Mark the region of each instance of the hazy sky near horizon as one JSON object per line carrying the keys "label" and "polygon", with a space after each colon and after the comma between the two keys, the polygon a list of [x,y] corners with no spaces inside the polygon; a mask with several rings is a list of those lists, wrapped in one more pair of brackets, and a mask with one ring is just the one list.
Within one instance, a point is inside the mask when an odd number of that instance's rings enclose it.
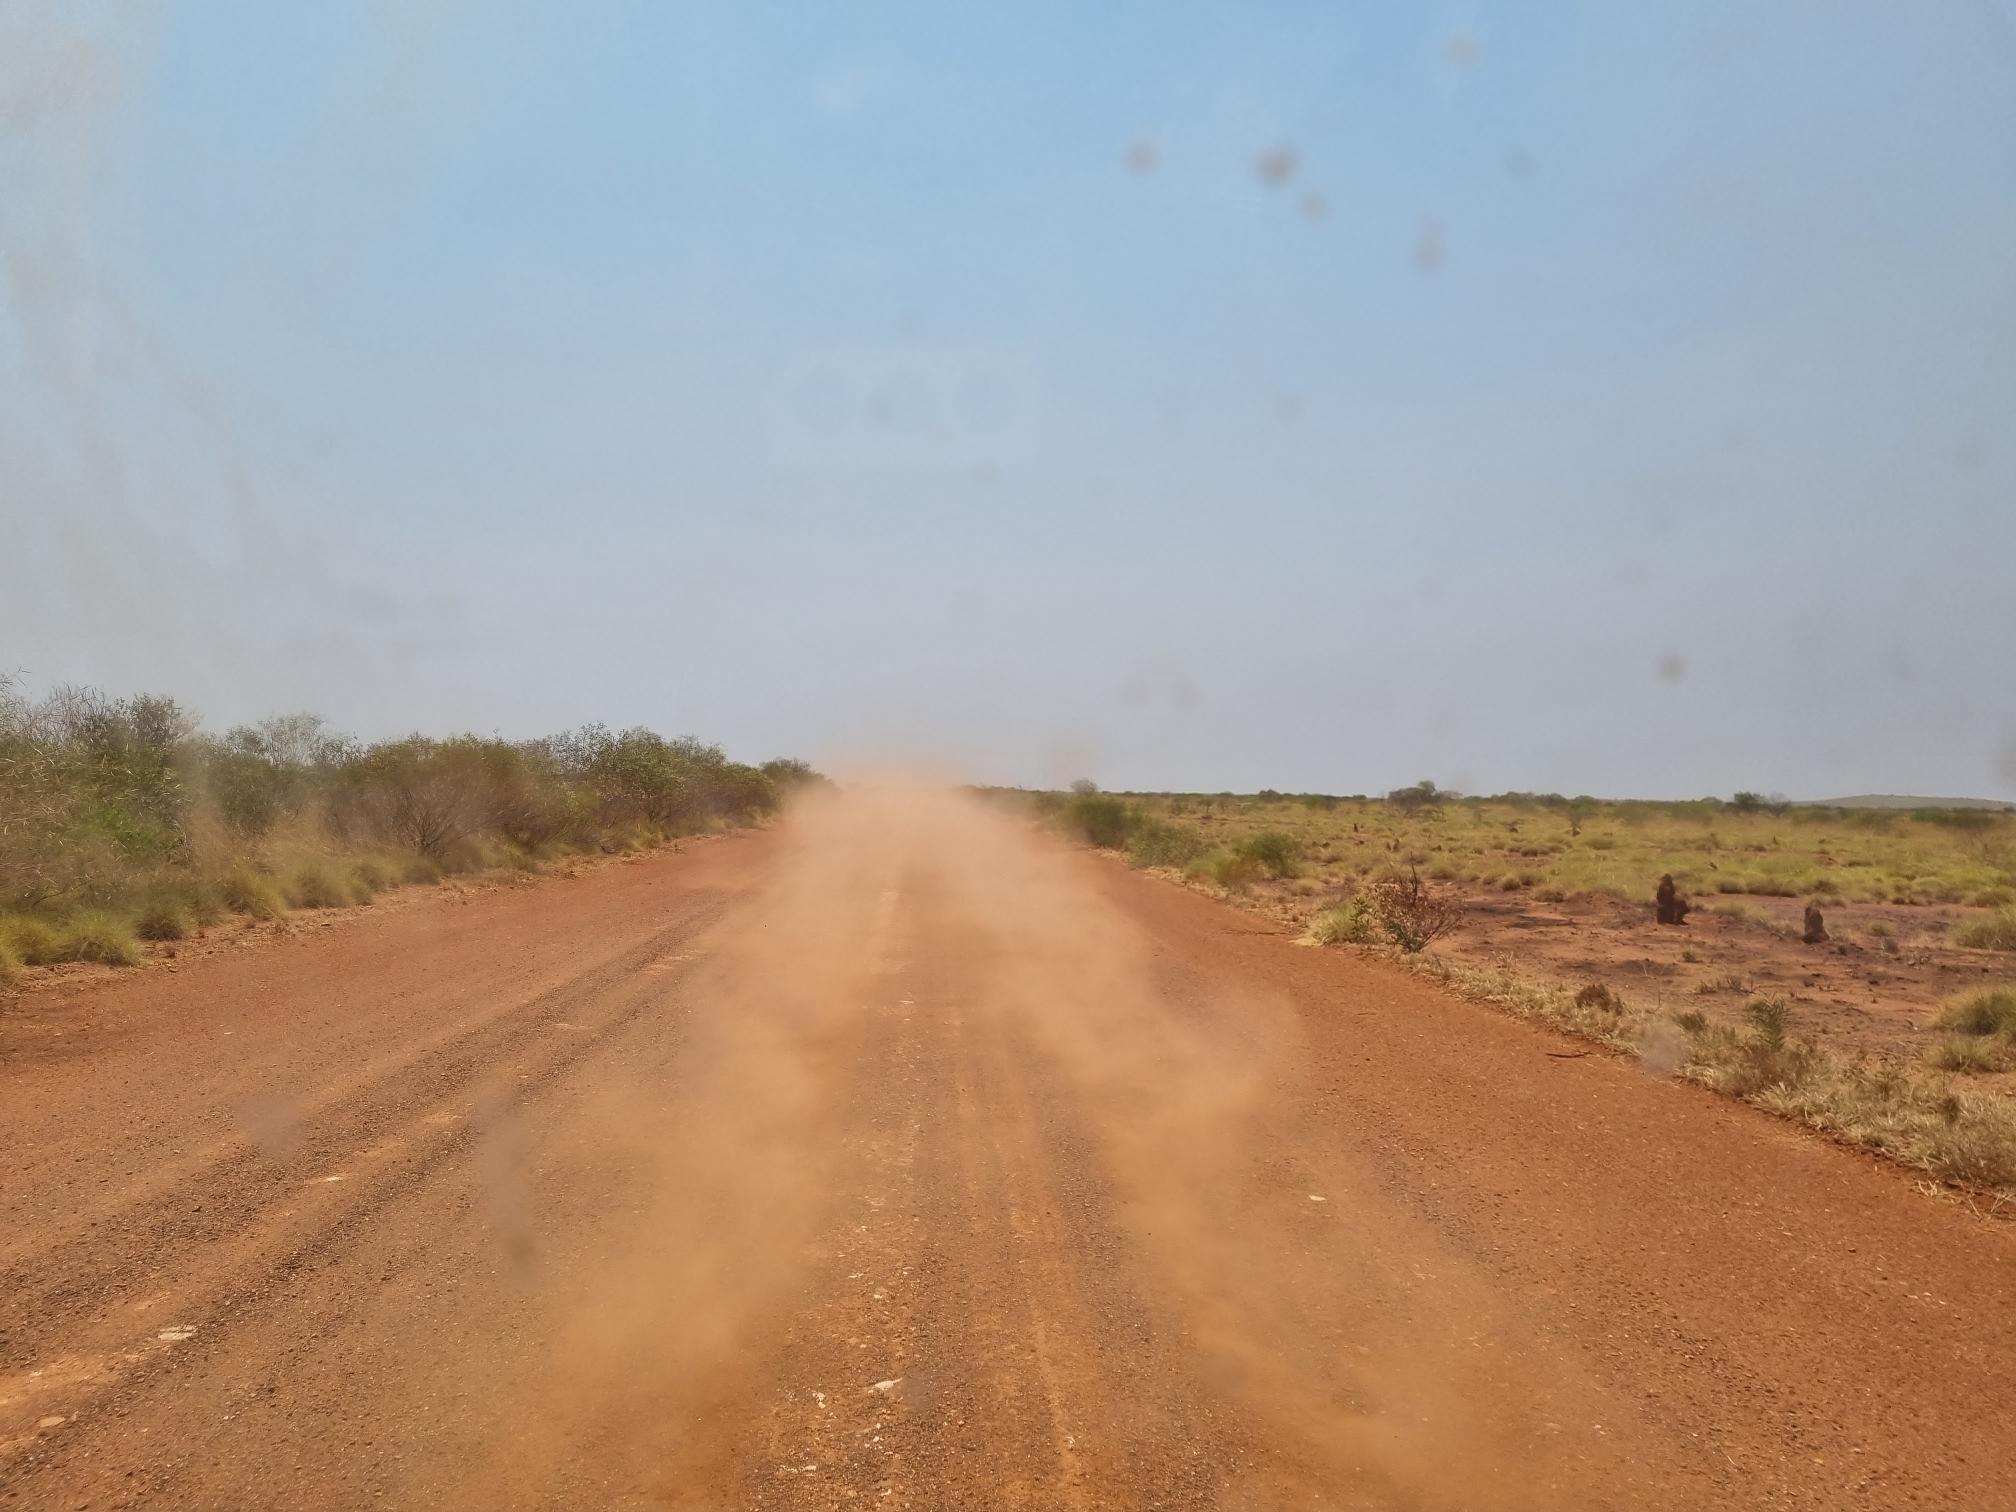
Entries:
{"label": "hazy sky near horizon", "polygon": [[525,736],[594,719],[702,734],[742,757],[914,763],[982,781],[1356,792],[1407,783],[1628,794],[1913,792],[2016,796],[2016,3],[1394,4],[851,5],[370,3],[0,4],[0,660],[41,689],[66,680],[175,693],[216,726],[304,706],[361,735],[466,728]]}

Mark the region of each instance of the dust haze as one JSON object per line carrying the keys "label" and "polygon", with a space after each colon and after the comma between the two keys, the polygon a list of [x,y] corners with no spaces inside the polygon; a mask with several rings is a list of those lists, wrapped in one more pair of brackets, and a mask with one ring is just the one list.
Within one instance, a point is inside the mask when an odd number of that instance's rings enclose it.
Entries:
{"label": "dust haze", "polygon": [[[1569,1375],[1509,1403],[1494,1380],[1518,1334],[1480,1300],[1452,1317],[1448,1295],[1423,1295],[1418,1255],[1400,1229],[1371,1244],[1358,1224],[1365,1174],[1326,1156],[1292,1102],[1303,1089],[1297,1012],[1263,991],[1173,1003],[1151,945],[1106,897],[1082,858],[981,801],[941,789],[886,783],[795,804],[771,880],[697,945],[708,963],[681,986],[684,1049],[671,1081],[600,1078],[569,1133],[627,1171],[636,1215],[614,1248],[560,1269],[535,1223],[520,1260],[510,1216],[498,1221],[499,1262],[516,1265],[554,1343],[541,1368],[552,1410],[490,1451],[472,1504],[520,1504],[586,1458],[682,1507],[761,1490],[766,1506],[831,1506],[836,1485],[869,1486],[878,1505],[933,1507],[952,1485],[998,1484],[1000,1505],[1107,1507],[1160,1488],[1226,1506],[1287,1505],[1347,1488],[1367,1505],[1544,1506],[1552,1456],[1601,1456],[1602,1444],[1572,1433],[1536,1456],[1536,1414],[1589,1388]],[[891,1324],[904,1306],[965,1309],[975,1348],[950,1354],[956,1335]],[[1209,1420],[1209,1491],[1164,1435],[1195,1431]],[[1006,1222],[1007,1272],[935,1248],[985,1250],[984,1226]],[[956,1465],[919,1461],[919,1446],[967,1438],[971,1454]],[[751,1396],[752,1379],[790,1379],[782,1399]],[[838,1334],[839,1350],[800,1358],[818,1332]]]}

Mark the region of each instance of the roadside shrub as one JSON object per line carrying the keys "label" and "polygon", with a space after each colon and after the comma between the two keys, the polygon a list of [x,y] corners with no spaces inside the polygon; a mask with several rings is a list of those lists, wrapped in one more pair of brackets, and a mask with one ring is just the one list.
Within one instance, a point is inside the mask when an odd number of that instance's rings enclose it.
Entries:
{"label": "roadside shrub", "polygon": [[1588,983],[1574,994],[1574,1002],[1579,1007],[1621,1015],[1625,1006],[1622,1000],[1606,983]]}
{"label": "roadside shrub", "polygon": [[2016,951],[2016,907],[2004,907],[1990,914],[1961,922],[1954,927],[1951,937],[1954,944],[1969,948],[2006,951]]}
{"label": "roadside shrub", "polygon": [[63,934],[63,959],[119,966],[137,965],[144,958],[139,944],[130,927],[123,921],[107,913],[91,912],[78,915],[66,924]]}
{"label": "roadside shrub", "polygon": [[390,870],[384,863],[372,858],[366,858],[354,864],[351,874],[352,889],[359,901],[366,901],[393,886],[396,881]]}
{"label": "roadside shrub", "polygon": [[2016,1040],[2016,985],[1978,989],[1962,994],[1951,1000],[1933,1021],[1934,1026],[1971,1036],[2004,1035]]}
{"label": "roadside shrub", "polygon": [[0,987],[11,985],[18,979],[23,963],[10,942],[0,938]]}
{"label": "roadside shrub", "polygon": [[1824,1058],[1813,1044],[1789,1040],[1789,1009],[1781,998],[1759,996],[1745,1010],[1751,1026],[1747,1034],[1725,1028],[1712,1029],[1696,1038],[1695,1073],[1710,1085],[1730,1095],[1767,1102],[1799,1092],[1825,1067]]}
{"label": "roadside shrub", "polygon": [[402,875],[403,881],[409,884],[427,885],[439,883],[446,873],[438,862],[425,856],[415,856],[405,864]]}
{"label": "roadside shrub", "polygon": [[1278,831],[1263,831],[1248,838],[1237,849],[1239,854],[1255,863],[1262,873],[1275,878],[1286,878],[1296,874],[1300,851],[1300,847],[1293,837]]}
{"label": "roadside shrub", "polygon": [[1129,835],[1127,845],[1128,860],[1136,867],[1186,867],[1208,849],[1208,841],[1200,832],[1189,826],[1144,817],[1136,822]]}
{"label": "roadside shrub", "polygon": [[1695,1036],[1704,1033],[1708,1026],[1707,1016],[1699,1010],[1687,1010],[1673,1013],[1673,1022],[1688,1035]]}
{"label": "roadside shrub", "polygon": [[0,938],[25,965],[52,964],[65,959],[63,935],[55,926],[41,919],[27,916],[17,916],[0,923]]}
{"label": "roadside shrub", "polygon": [[1340,906],[1324,911],[1311,922],[1311,937],[1318,943],[1326,946],[1345,945],[1371,945],[1378,939],[1376,919],[1363,898],[1353,897]]}
{"label": "roadside shrub", "polygon": [[194,924],[203,928],[215,923],[228,911],[218,883],[213,878],[197,878],[188,883],[182,891],[182,900]]}
{"label": "roadside shrub", "polygon": [[256,919],[274,919],[285,913],[287,904],[278,887],[268,878],[247,868],[239,868],[228,874],[219,884],[220,897],[231,911]]}
{"label": "roadside shrub", "polygon": [[1122,849],[1125,845],[1135,817],[1126,803],[1115,796],[1091,792],[1075,793],[1063,808],[1062,819],[1067,831],[1102,849]]}
{"label": "roadside shrub", "polygon": [[141,939],[158,942],[181,940],[190,933],[193,922],[186,908],[172,899],[156,898],[145,904],[136,918],[134,926],[135,932]]}
{"label": "roadside shrub", "polygon": [[[419,736],[366,746],[328,731],[313,714],[288,715],[212,736],[169,699],[145,695],[117,700],[90,689],[61,687],[36,700],[0,671],[0,906],[56,932],[79,910],[119,911],[152,936],[167,937],[218,917],[226,907],[258,918],[277,916],[290,889],[306,907],[365,900],[392,882],[400,864],[368,859],[388,851],[422,855],[426,880],[452,865],[529,867],[531,858],[568,849],[590,850],[616,826],[651,836],[752,822],[777,807],[780,793],[823,781],[806,764],[783,757],[760,768],[730,761],[717,748],[690,737],[669,740],[641,728],[613,734],[599,726],[543,740]],[[64,947],[29,930],[27,954],[58,958]],[[289,857],[326,855],[320,870],[295,876]]]}
{"label": "roadside shrub", "polygon": [[343,783],[331,797],[331,817],[339,835],[347,839],[389,842],[438,859],[484,826],[492,793],[491,747],[504,745],[471,737],[440,741],[417,735],[372,747],[345,770]]}
{"label": "roadside shrub", "polygon": [[1417,871],[1410,870],[1406,875],[1390,874],[1374,881],[1367,891],[1369,906],[1383,929],[1404,953],[1418,953],[1460,921],[1460,907],[1452,896],[1424,882]]}

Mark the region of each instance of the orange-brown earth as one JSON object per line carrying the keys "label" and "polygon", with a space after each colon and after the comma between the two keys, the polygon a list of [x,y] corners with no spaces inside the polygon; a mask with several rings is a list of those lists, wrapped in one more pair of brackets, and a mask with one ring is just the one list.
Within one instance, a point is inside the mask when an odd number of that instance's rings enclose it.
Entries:
{"label": "orange-brown earth", "polygon": [[2016,1238],[1916,1191],[1904,1174],[1616,1058],[1561,1058],[1569,1043],[1369,959],[1297,949],[1268,921],[1058,846],[955,797],[866,792],[805,808],[778,829],[523,887],[375,911],[262,948],[187,953],[168,971],[75,981],[13,1000],[0,1022],[0,1506],[37,1507],[1983,1507],[2016,1505],[2007,1423]]}

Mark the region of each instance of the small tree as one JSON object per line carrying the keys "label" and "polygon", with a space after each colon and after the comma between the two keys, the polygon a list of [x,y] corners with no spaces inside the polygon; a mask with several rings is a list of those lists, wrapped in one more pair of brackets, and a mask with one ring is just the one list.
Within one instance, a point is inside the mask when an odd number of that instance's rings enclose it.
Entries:
{"label": "small tree", "polygon": [[1396,807],[1409,810],[1427,809],[1438,806],[1440,802],[1455,795],[1438,788],[1433,781],[1423,780],[1410,786],[1392,790],[1387,795],[1387,801]]}
{"label": "small tree", "polygon": [[1367,892],[1370,907],[1383,928],[1404,953],[1417,953],[1460,921],[1460,907],[1453,897],[1424,882],[1417,870],[1411,868],[1405,876],[1394,873],[1373,882]]}

